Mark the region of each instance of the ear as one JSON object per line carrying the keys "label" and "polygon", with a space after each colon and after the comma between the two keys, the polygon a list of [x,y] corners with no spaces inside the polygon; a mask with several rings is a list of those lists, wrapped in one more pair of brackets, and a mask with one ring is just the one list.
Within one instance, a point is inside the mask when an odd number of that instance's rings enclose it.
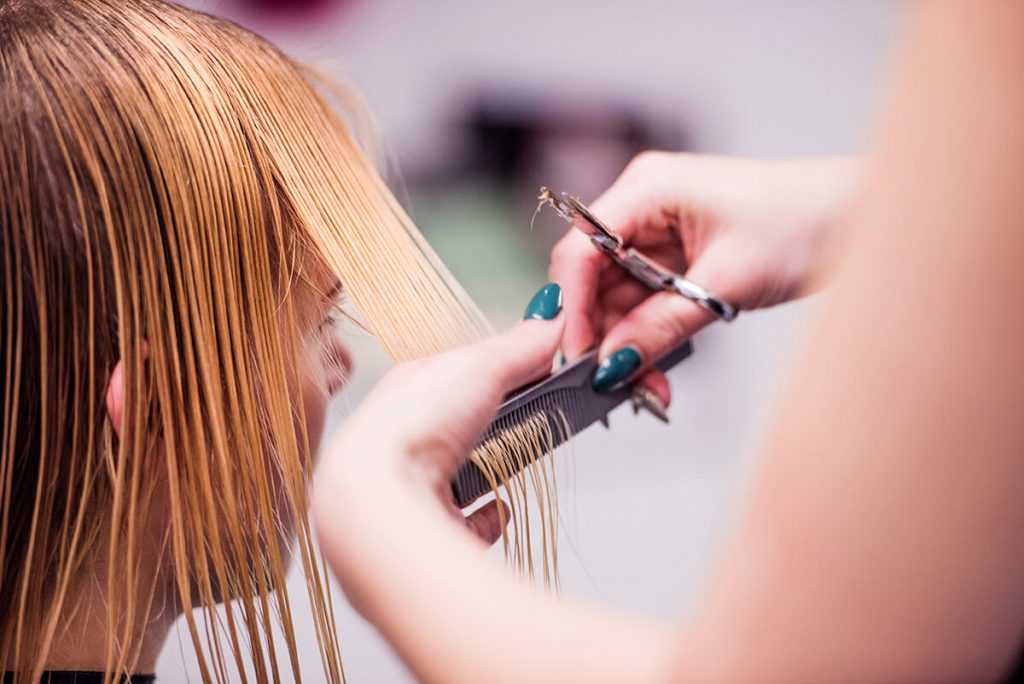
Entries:
{"label": "ear", "polygon": [[122,434],[122,423],[124,408],[124,397],[123,374],[124,362],[123,359],[117,362],[110,377],[105,398],[106,409],[115,433],[120,440]]}
{"label": "ear", "polygon": [[[118,438],[122,438],[124,408],[125,404],[124,373],[124,360],[120,359],[114,367],[108,383],[105,399],[106,409],[114,431]],[[148,344],[143,340],[141,346],[142,359],[146,360],[149,356]]]}

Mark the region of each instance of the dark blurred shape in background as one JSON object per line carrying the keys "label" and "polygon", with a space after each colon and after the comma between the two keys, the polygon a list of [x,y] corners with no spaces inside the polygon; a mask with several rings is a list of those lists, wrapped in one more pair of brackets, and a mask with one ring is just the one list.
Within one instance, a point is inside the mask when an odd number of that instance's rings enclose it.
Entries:
{"label": "dark blurred shape in background", "polygon": [[[453,263],[470,288],[479,296],[500,299],[501,292],[519,292],[517,280],[544,280],[543,270],[552,245],[567,230],[563,221],[549,211],[537,215],[531,230],[527,230],[539,186],[546,185],[591,199],[608,186],[633,156],[646,149],[686,149],[686,138],[679,116],[660,120],[611,97],[601,100],[547,96],[492,84],[478,90],[470,90],[455,120],[451,122],[448,153],[403,174],[413,207],[428,237]],[[504,258],[490,260],[459,245],[492,250]],[[473,221],[459,220],[459,211],[475,208]],[[481,236],[490,233],[491,245],[485,244]],[[493,304],[500,313],[504,308],[497,300]]]}
{"label": "dark blurred shape in background", "polygon": [[464,171],[474,175],[483,174],[498,182],[511,184],[536,183],[539,173],[549,178],[552,185],[568,179],[558,177],[585,171],[595,176],[592,180],[603,185],[622,168],[622,164],[638,152],[650,148],[681,149],[686,145],[677,120],[657,122],[651,117],[611,98],[604,101],[567,100],[539,97],[526,93],[494,89],[493,92],[482,91],[468,99],[461,124],[470,143]]}
{"label": "dark blurred shape in background", "polygon": [[353,0],[235,0],[233,9],[244,22],[257,24],[271,22],[282,24],[291,24],[299,27],[328,19],[337,21],[339,15],[351,5],[355,4]]}

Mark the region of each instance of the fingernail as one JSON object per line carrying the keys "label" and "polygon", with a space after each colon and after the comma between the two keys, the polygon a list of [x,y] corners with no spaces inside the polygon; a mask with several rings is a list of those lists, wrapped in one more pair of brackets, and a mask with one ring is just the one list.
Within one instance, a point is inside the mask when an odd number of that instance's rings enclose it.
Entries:
{"label": "fingernail", "polygon": [[607,392],[634,373],[641,364],[641,358],[639,353],[632,345],[615,351],[599,364],[592,377],[592,386],[598,392]]}
{"label": "fingernail", "polygon": [[550,320],[556,317],[562,308],[562,291],[559,285],[555,283],[548,283],[539,290],[530,301],[524,313],[524,320]]}

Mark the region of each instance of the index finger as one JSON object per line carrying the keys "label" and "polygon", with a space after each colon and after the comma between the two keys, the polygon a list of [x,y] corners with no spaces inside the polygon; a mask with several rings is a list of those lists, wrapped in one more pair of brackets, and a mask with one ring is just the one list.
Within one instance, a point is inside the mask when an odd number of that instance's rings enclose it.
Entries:
{"label": "index finger", "polygon": [[[553,247],[549,272],[550,279],[563,287],[566,328],[561,351],[570,360],[595,346],[599,342],[597,321],[601,320],[601,312],[597,310],[598,293],[601,272],[611,264],[606,255],[596,249],[585,232],[574,227]],[[641,225],[663,223],[662,208],[655,200],[660,190],[657,176],[653,177],[647,171],[661,156],[653,154],[638,156],[605,192],[591,205],[594,215],[618,233],[627,244],[633,241]]]}
{"label": "index finger", "polygon": [[551,280],[561,285],[563,293],[563,309],[566,321],[566,327],[562,342],[562,352],[569,359],[574,358],[596,345],[595,315],[597,293],[600,273],[605,264],[605,257],[595,249],[586,235],[574,228],[570,228],[569,232],[557,243],[552,252],[549,274]]}

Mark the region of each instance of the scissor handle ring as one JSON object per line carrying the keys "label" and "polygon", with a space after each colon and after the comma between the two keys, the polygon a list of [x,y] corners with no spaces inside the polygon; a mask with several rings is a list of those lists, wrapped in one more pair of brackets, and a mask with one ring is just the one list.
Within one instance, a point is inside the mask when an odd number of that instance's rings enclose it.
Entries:
{"label": "scissor handle ring", "polygon": [[[641,282],[654,289],[676,292],[718,317],[727,322],[734,320],[740,310],[701,286],[660,266],[636,250],[625,246],[621,236],[595,216],[585,204],[576,197],[562,191],[561,198],[542,186],[539,199],[550,204],[566,220],[590,236],[592,244],[629,272]],[[583,225],[574,221],[577,217],[583,220]]]}
{"label": "scissor handle ring", "polygon": [[683,277],[678,276],[672,279],[671,290],[694,302],[701,307],[725,321],[730,322],[736,318],[739,312],[738,308],[727,302],[701,286]]}

